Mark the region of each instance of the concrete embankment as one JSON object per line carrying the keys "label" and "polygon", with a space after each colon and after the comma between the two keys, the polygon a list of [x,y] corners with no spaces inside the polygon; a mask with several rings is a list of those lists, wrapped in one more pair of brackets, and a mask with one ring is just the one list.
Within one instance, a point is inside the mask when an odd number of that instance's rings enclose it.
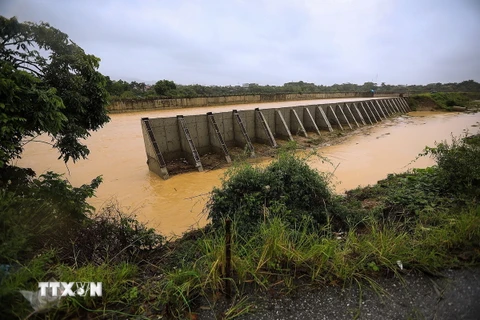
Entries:
{"label": "concrete embankment", "polygon": [[[211,97],[184,98],[148,99],[117,100],[111,103],[107,108],[110,112],[115,113],[149,110],[162,110],[211,106],[238,104],[247,104],[269,102],[293,101],[338,98],[353,98],[370,97],[373,95],[369,92],[339,92],[337,93],[326,93],[268,94],[246,95],[219,96]],[[387,95],[390,97],[398,97],[398,95]]]}
{"label": "concrete embankment", "polygon": [[201,156],[210,153],[215,153],[224,158],[228,164],[231,160],[229,149],[233,147],[237,147],[249,151],[251,155],[255,155],[255,148],[253,142],[267,145],[274,148],[278,146],[276,139],[280,139],[293,141],[295,136],[321,135],[321,131],[347,130],[379,122],[394,114],[406,113],[410,110],[404,98],[389,98],[387,99],[368,99],[360,101],[327,103],[323,104],[293,106],[248,110],[235,110],[224,112],[191,115],[162,118],[142,118],[141,123],[149,169],[164,179],[169,177],[169,163],[176,160],[183,159],[199,171],[203,171]]}

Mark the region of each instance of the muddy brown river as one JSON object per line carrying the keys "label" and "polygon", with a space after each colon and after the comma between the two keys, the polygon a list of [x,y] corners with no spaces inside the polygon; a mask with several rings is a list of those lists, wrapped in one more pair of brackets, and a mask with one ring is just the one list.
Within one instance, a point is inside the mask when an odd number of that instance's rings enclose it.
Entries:
{"label": "muddy brown river", "polygon": [[[214,107],[198,109],[158,111],[151,111],[111,115],[111,122],[93,134],[86,142],[91,152],[88,159],[68,164],[68,171],[63,161],[57,160],[59,153],[46,144],[37,142],[27,144],[22,159],[17,160],[16,164],[23,167],[31,167],[39,174],[49,170],[62,173],[75,186],[90,182],[96,176],[103,175],[103,182],[97,192],[97,197],[89,202],[98,209],[116,200],[127,212],[135,212],[140,220],[166,235],[178,235],[192,227],[203,226],[206,222],[206,214],[202,213],[210,191],[215,186],[219,185],[225,169],[202,172],[192,172],[174,176],[165,181],[148,170],[140,122],[140,117],[174,116],[178,114],[204,113],[208,111],[225,111],[235,109],[262,107],[279,107],[277,103],[269,104]],[[340,193],[359,185],[363,186],[374,183],[383,178],[389,173],[398,173],[414,167],[420,168],[430,165],[434,162],[426,157],[410,164],[426,145],[433,146],[435,141],[450,140],[452,134],[458,136],[467,130],[471,133],[477,133],[480,119],[480,114],[424,112],[412,112],[407,115],[386,120],[373,126],[362,127],[340,144],[318,148],[320,154],[329,158],[332,164],[323,164],[319,158],[311,158],[310,166],[328,172],[334,172],[335,190]],[[49,137],[40,137],[36,140],[49,141]],[[304,101],[296,104],[307,104]]]}

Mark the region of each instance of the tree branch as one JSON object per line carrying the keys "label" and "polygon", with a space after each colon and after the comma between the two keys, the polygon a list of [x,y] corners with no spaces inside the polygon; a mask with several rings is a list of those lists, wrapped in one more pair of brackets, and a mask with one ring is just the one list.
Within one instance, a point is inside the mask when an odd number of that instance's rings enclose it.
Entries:
{"label": "tree branch", "polygon": [[2,42],[2,45],[7,46],[13,45],[17,45],[23,42],[25,42],[29,45],[31,45],[31,42],[35,40],[34,39],[33,37],[30,39],[23,39],[15,41],[11,43],[6,43],[6,41],[8,41],[15,37],[10,37]]}
{"label": "tree branch", "polygon": [[19,59],[12,56],[13,61],[14,59],[14,63],[16,66],[20,66],[20,64],[17,65],[15,62],[25,63],[31,66],[36,68],[39,72],[42,72],[42,69],[32,62],[27,60]]}
{"label": "tree branch", "polygon": [[19,64],[18,68],[21,68],[29,71],[36,75],[37,77],[42,78],[43,76],[44,75],[34,70],[24,66],[20,65]]}

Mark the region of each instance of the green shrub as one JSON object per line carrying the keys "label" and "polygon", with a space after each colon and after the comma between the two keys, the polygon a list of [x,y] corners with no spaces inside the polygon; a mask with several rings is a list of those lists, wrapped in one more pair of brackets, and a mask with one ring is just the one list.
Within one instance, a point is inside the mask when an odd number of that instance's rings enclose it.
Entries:
{"label": "green shrub", "polygon": [[333,202],[332,193],[327,179],[318,172],[309,167],[305,159],[301,159],[290,153],[281,153],[278,158],[265,168],[255,167],[245,164],[230,171],[220,188],[214,188],[209,204],[209,216],[215,228],[220,228],[225,218],[229,217],[235,220],[240,234],[253,231],[268,216],[278,216],[291,225],[295,225],[307,217],[317,224],[326,223],[328,211]]}
{"label": "green shrub", "polygon": [[454,106],[465,106],[469,100],[469,99],[466,94],[458,92],[451,92],[447,93],[443,92],[438,92],[440,93],[435,93],[431,94],[431,98],[442,108],[445,109],[449,109]]}
{"label": "green shrub", "polygon": [[106,206],[99,214],[93,215],[93,207],[87,203],[87,199],[93,196],[96,189],[101,181],[100,177],[93,180],[91,184],[86,184],[79,187],[72,187],[68,181],[63,179],[61,175],[49,172],[35,179],[24,176],[14,181],[24,181],[23,185],[10,182],[0,188],[0,264],[15,261],[25,262],[36,254],[48,248],[55,248],[61,261],[71,264],[82,265],[91,262],[99,264],[109,261],[131,261],[135,259],[148,249],[156,248],[163,243],[164,237],[137,221],[134,216],[125,214],[115,205]]}
{"label": "green shrub", "polygon": [[410,172],[400,174],[390,175],[380,184],[388,185],[386,196],[386,204],[390,212],[398,214],[407,214],[414,213],[427,207],[436,207],[442,199],[439,197],[440,191],[438,184],[438,171],[435,167],[430,167],[425,169],[414,169]]}
{"label": "green shrub", "polygon": [[[87,217],[88,213],[93,209],[87,202],[88,198],[93,196],[96,189],[102,180],[99,176],[90,183],[77,188],[72,186],[58,174],[48,172],[37,179],[28,176],[20,170],[18,179],[7,181],[0,190],[0,263],[6,263],[16,260],[24,261],[40,250],[47,247],[57,247],[69,242],[69,238]],[[23,181],[23,184],[18,184],[18,181]]]}
{"label": "green shrub", "polygon": [[91,263],[99,265],[103,263],[114,263],[138,261],[142,259],[142,254],[150,250],[158,247],[162,245],[165,238],[153,229],[138,221],[134,215],[130,215],[123,213],[115,202],[104,208],[97,214],[90,219],[85,220],[78,228],[69,240],[69,242],[64,242],[63,246],[59,247],[60,258],[64,261],[72,265],[84,265]]}
{"label": "green shrub", "polygon": [[472,99],[473,95],[465,93],[459,92],[440,92],[436,93],[431,93],[417,94],[407,98],[409,106],[415,111],[419,106],[426,105],[431,106],[432,104],[437,106],[438,108],[447,110],[451,110],[451,107],[456,106],[467,106],[468,102]]}
{"label": "green shrub", "polygon": [[445,142],[439,143],[433,148],[427,147],[422,155],[428,155],[434,158],[437,164],[438,170],[438,179],[439,187],[445,192],[456,195],[462,195],[473,196],[478,199],[480,195],[480,134],[472,137],[466,137],[461,139],[453,137],[451,145]]}

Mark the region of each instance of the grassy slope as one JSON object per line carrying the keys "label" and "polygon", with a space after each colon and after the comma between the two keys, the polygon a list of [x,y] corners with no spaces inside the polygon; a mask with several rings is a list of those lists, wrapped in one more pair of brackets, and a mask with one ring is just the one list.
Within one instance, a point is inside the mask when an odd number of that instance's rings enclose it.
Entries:
{"label": "grassy slope", "polygon": [[416,94],[411,96],[407,98],[409,104],[413,110],[420,110],[424,108],[441,109],[451,111],[453,106],[457,106],[466,107],[472,106],[471,102],[476,99],[480,99],[480,93],[473,93],[451,92],[439,92],[437,93],[432,93]]}

